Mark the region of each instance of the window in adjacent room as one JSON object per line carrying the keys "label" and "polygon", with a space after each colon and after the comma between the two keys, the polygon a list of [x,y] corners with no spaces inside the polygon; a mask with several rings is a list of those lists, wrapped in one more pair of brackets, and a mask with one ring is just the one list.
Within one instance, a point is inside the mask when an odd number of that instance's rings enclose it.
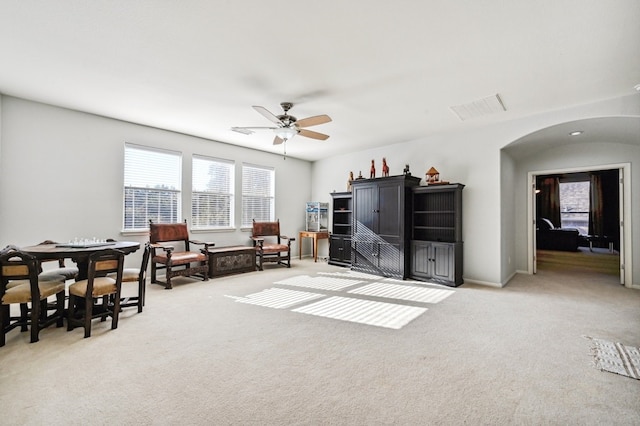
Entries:
{"label": "window in adjacent room", "polygon": [[181,177],[181,156],[179,152],[155,149],[131,144],[125,144],[124,185],[124,224],[123,229],[128,231],[145,230],[149,228],[149,219],[159,223],[168,223],[180,221]]}
{"label": "window in adjacent room", "polygon": [[271,168],[246,164],[243,164],[242,169],[242,227],[252,227],[252,220],[261,221],[275,221],[275,171]]}
{"label": "window in adjacent room", "polygon": [[192,203],[191,224],[194,229],[217,229],[233,227],[234,209],[234,163],[230,161],[200,156],[193,156],[192,163]]}
{"label": "window in adjacent room", "polygon": [[580,234],[587,235],[589,227],[590,195],[590,181],[579,181],[577,182],[560,182],[559,186],[560,198],[560,206],[561,228],[575,228],[579,230]]}

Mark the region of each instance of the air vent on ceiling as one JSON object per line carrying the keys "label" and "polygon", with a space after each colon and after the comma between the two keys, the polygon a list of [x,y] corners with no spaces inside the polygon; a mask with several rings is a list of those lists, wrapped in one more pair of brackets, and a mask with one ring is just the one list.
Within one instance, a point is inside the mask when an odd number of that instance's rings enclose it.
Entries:
{"label": "air vent on ceiling", "polygon": [[468,119],[506,111],[506,109],[499,95],[495,94],[466,104],[451,106],[450,109],[463,121]]}

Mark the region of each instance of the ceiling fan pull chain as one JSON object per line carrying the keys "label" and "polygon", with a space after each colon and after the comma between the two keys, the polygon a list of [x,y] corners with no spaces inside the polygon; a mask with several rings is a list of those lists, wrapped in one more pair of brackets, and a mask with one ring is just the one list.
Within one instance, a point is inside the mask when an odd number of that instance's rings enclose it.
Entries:
{"label": "ceiling fan pull chain", "polygon": [[286,138],[283,143],[283,147],[284,151],[283,160],[286,160]]}

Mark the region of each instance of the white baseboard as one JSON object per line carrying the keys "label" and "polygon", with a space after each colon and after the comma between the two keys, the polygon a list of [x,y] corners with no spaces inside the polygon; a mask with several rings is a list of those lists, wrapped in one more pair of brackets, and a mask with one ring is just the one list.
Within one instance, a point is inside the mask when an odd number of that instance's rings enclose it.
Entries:
{"label": "white baseboard", "polygon": [[471,279],[467,278],[464,278],[464,283],[468,283],[481,285],[493,287],[502,288],[503,286],[502,284],[498,283],[484,281]]}

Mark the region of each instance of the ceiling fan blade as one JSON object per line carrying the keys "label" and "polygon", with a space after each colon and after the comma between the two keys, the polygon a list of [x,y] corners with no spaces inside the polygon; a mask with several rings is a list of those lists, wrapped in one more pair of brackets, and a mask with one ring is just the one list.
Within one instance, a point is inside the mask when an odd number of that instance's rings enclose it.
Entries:
{"label": "ceiling fan blade", "polygon": [[278,145],[283,143],[284,141],[283,139],[277,136],[274,138],[273,145]]}
{"label": "ceiling fan blade", "polygon": [[322,124],[327,123],[333,120],[327,115],[316,115],[318,116],[313,116],[296,121],[296,125],[299,127],[308,127]]}
{"label": "ceiling fan blade", "polygon": [[325,140],[329,138],[329,136],[328,135],[317,132],[312,131],[305,129],[300,129],[299,132],[300,135],[303,136],[314,139],[321,140]]}
{"label": "ceiling fan blade", "polygon": [[268,129],[272,130],[278,128],[276,127],[231,127],[231,130],[240,133],[248,135],[251,134],[255,133],[254,130]]}
{"label": "ceiling fan blade", "polygon": [[273,114],[265,108],[261,106],[253,106],[254,109],[259,113],[274,123],[279,124],[281,124],[281,120],[275,115]]}

